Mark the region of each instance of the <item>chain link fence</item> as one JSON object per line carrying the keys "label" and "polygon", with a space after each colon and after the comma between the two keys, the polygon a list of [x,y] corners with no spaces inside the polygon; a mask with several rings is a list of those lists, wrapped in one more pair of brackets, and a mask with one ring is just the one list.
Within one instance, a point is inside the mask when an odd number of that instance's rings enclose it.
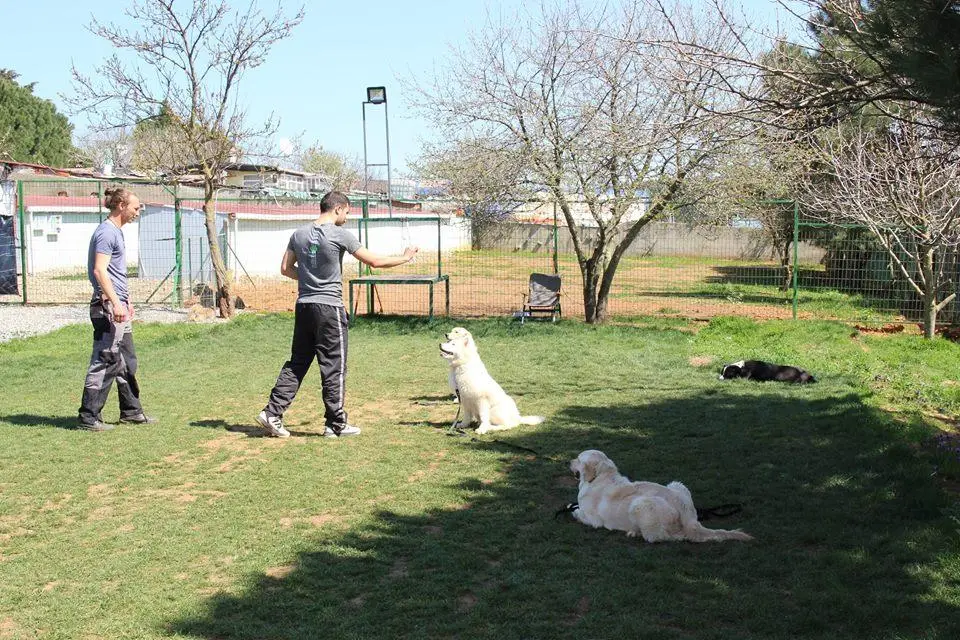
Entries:
{"label": "chain link fence", "polygon": [[[668,220],[648,223],[620,263],[607,307],[610,316],[660,315],[695,318],[729,315],[769,318],[833,319],[867,323],[901,323],[919,321],[923,307],[919,298],[865,229],[829,226],[798,219],[792,203],[777,202],[786,215],[777,226],[734,216],[727,224],[690,224]],[[409,199],[353,201],[347,226],[370,251],[395,255],[411,244],[421,248],[415,261],[380,274],[450,278],[450,312],[455,316],[506,316],[520,311],[531,272],[560,273],[563,283],[563,309],[565,317],[583,317],[583,283],[569,232],[547,206],[534,207],[531,214],[485,222],[469,216],[449,200]],[[36,304],[87,303],[91,292],[86,272],[89,237],[106,215],[102,192],[114,182],[34,180],[8,184],[0,213],[0,256],[6,256],[6,278],[0,273],[0,302]],[[124,226],[131,296],[135,303],[170,307],[213,306],[216,289],[207,221],[200,188],[138,184],[129,186],[146,206],[138,221]],[[279,264],[292,231],[319,215],[319,199],[243,198],[235,191],[221,191],[215,201],[212,227],[234,292],[243,308],[260,311],[292,311],[296,297],[296,283],[279,275]],[[428,287],[381,283],[358,287],[354,305],[358,313],[427,314],[430,303]],[[955,246],[941,256],[946,288],[958,291],[960,264]],[[376,274],[347,255],[344,261],[345,294],[349,279]],[[960,323],[960,308],[955,300],[940,313],[940,323]]]}

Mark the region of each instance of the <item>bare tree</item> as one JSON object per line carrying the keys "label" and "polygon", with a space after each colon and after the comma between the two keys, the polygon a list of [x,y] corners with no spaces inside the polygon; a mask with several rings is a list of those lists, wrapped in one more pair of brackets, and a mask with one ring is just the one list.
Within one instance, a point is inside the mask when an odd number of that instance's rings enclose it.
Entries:
{"label": "bare tree", "polygon": [[792,136],[784,136],[774,127],[761,127],[754,136],[729,150],[718,169],[711,200],[718,222],[728,224],[737,217],[758,223],[762,241],[757,249],[765,252],[770,249],[779,262],[783,276],[780,287],[784,292],[792,286],[795,201],[798,188],[804,183],[814,155],[809,145],[801,144]]}
{"label": "bare tree", "polygon": [[90,160],[95,166],[111,165],[115,168],[130,168],[133,155],[133,138],[126,128],[118,128],[113,130],[103,131],[91,131],[78,139],[78,150],[85,158]]}
{"label": "bare tree", "polygon": [[363,164],[359,159],[337,152],[324,149],[322,145],[317,142],[308,147],[294,152],[295,163],[301,171],[324,175],[329,181],[331,190],[347,191],[360,181],[363,174]]}
{"label": "bare tree", "polygon": [[507,219],[525,203],[537,197],[535,185],[525,183],[522,178],[525,172],[524,159],[520,154],[511,154],[494,144],[487,144],[482,140],[477,139],[438,145],[426,144],[420,158],[411,168],[423,179],[442,181],[448,183],[450,196],[470,220],[472,250],[479,250],[488,244],[499,223]]}
{"label": "bare tree", "polygon": [[243,11],[231,9],[225,1],[135,0],[125,14],[135,23],[132,28],[93,19],[89,29],[110,43],[116,50],[130,54],[126,59],[115,53],[90,77],[73,68],[73,77],[77,95],[69,99],[80,110],[100,116],[95,126],[102,130],[136,125],[162,116],[172,144],[153,145],[155,149],[168,149],[157,158],[173,179],[186,172],[199,172],[203,177],[207,237],[220,300],[220,315],[227,318],[234,313],[230,282],[218,241],[214,200],[225,166],[276,132],[277,124],[272,117],[260,124],[252,124],[238,99],[238,89],[244,73],[262,64],[274,44],[283,39],[303,20],[303,9],[291,16],[285,15],[279,5],[273,13],[262,13],[254,1]]}
{"label": "bare tree", "polygon": [[937,314],[955,298],[955,293],[947,293],[953,278],[944,269],[955,260],[960,240],[960,154],[956,146],[934,136],[935,129],[909,124],[923,119],[916,113],[894,124],[880,135],[877,130],[837,128],[833,137],[823,136],[814,143],[820,154],[821,172],[811,174],[801,197],[807,211],[829,222],[863,225],[886,251],[893,266],[922,300],[925,338],[935,336]]}
{"label": "bare tree", "polygon": [[[583,278],[583,295],[586,321],[592,324],[606,320],[608,299],[619,263],[644,226],[672,207],[693,203],[704,195],[703,185],[726,146],[744,134],[741,121],[726,116],[735,106],[733,93],[720,87],[718,70],[686,62],[671,44],[687,39],[719,51],[739,46],[724,26],[679,4],[667,7],[656,0],[629,0],[596,8],[569,3],[552,8],[545,5],[539,14],[520,14],[503,19],[491,19],[452,53],[428,87],[412,82],[410,88],[420,93],[419,110],[434,122],[442,138],[463,145],[478,142],[523,160],[515,180],[537,185],[556,202],[567,224]],[[574,209],[579,201],[588,211],[584,220]]]}

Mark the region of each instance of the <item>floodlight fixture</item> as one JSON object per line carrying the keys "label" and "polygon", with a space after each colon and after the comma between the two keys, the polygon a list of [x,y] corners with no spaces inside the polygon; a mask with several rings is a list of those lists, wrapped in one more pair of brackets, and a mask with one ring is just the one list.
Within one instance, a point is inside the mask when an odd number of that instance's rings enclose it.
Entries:
{"label": "floodlight fixture", "polygon": [[366,91],[367,93],[367,101],[372,104],[381,104],[386,102],[386,91],[385,87],[382,86],[378,87],[367,87]]}

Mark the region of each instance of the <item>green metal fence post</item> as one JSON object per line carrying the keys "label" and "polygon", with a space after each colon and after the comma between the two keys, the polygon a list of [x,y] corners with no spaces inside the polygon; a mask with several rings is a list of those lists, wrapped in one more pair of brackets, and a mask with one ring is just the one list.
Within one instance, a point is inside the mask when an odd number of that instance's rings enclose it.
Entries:
{"label": "green metal fence post", "polygon": [[[358,236],[361,241],[363,240],[364,236],[362,225],[362,218],[357,220],[358,230]],[[363,263],[359,260],[357,261],[358,269],[358,276],[361,277],[363,276]]]}
{"label": "green metal fence post", "polygon": [[793,272],[792,276],[793,282],[793,299],[792,316],[793,320],[797,320],[798,316],[798,294],[799,244],[799,206],[797,201],[794,201],[794,224],[793,247],[794,251],[793,260]]}
{"label": "green metal fence post", "polygon": [[442,277],[442,251],[441,253],[442,239],[441,220],[438,214],[437,220],[438,240],[438,246],[437,244],[438,252],[438,278]]}
{"label": "green metal fence post", "polygon": [[175,290],[174,300],[178,307],[182,306],[183,301],[182,292],[182,274],[183,258],[182,253],[183,249],[182,236],[182,218],[181,201],[175,193],[174,202],[174,214],[175,264],[174,281],[173,285]]}
{"label": "green metal fence post", "polygon": [[28,300],[27,291],[27,276],[26,245],[27,239],[25,233],[25,223],[24,218],[25,209],[23,187],[23,180],[17,182],[18,222],[19,220],[20,238],[21,268],[22,284],[22,304],[26,305]]}
{"label": "green metal fence post", "polygon": [[98,214],[99,222],[103,223],[103,193],[102,182],[97,181],[98,208]]}
{"label": "green metal fence post", "polygon": [[[363,200],[362,209],[362,216],[365,230],[364,235],[364,246],[369,249],[369,211],[368,198],[365,196]],[[367,283],[366,290],[367,312],[368,316],[373,314],[373,308],[374,296],[373,285]],[[368,265],[366,269],[367,274],[373,272]]]}

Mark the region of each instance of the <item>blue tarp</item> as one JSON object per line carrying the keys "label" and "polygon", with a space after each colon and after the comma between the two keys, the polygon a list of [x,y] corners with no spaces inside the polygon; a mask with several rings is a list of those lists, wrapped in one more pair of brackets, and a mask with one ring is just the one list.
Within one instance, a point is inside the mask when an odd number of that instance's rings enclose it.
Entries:
{"label": "blue tarp", "polygon": [[[175,221],[174,208],[170,206],[147,205],[139,219],[139,277],[149,279],[162,279],[173,273],[176,262]],[[198,209],[181,209],[182,277],[184,281],[213,281],[213,275],[203,211]],[[220,241],[221,251],[225,251],[224,225],[227,219],[227,214],[217,213],[216,222]]]}
{"label": "blue tarp", "polygon": [[11,216],[0,216],[0,294],[7,295],[18,295],[17,263],[16,248],[14,233],[14,224],[15,218]]}

